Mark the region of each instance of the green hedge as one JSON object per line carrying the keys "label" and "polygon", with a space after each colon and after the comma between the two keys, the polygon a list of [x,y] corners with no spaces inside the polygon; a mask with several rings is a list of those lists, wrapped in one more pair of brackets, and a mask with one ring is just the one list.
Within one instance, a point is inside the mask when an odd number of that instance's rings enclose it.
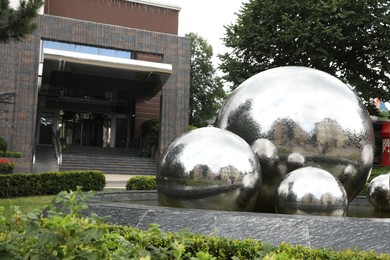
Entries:
{"label": "green hedge", "polygon": [[104,174],[100,171],[70,171],[68,172],[55,172],[39,173],[17,174],[6,174],[0,175],[0,197],[15,197],[24,196],[47,195],[56,194],[62,191],[74,190],[80,185],[84,191],[94,190],[99,191],[103,190],[106,183]]}
{"label": "green hedge", "polygon": [[156,190],[156,177],[154,176],[135,176],[131,178],[130,178],[127,183],[126,186],[126,190]]}
{"label": "green hedge", "polygon": [[0,157],[11,158],[21,158],[22,156],[23,155],[19,152],[5,151],[1,151],[0,149]]}
{"label": "green hedge", "polygon": [[150,259],[231,259],[235,260],[244,259],[333,259],[390,259],[390,254],[378,254],[371,251],[367,252],[356,249],[338,252],[328,249],[318,249],[301,246],[294,246],[283,243],[277,246],[251,239],[235,240],[221,237],[193,234],[186,231],[174,233],[164,232],[155,224],[150,225],[149,230],[141,230],[133,227],[105,224],[104,219],[96,215],[85,217],[82,213],[87,207],[89,198],[93,196],[93,192],[83,193],[79,186],[76,191],[62,192],[54,199],[52,205],[45,209],[48,215],[44,216],[38,212],[31,212],[24,216],[16,206],[12,209],[14,213],[11,217],[5,217],[0,206],[0,259],[141,259],[145,260]]}

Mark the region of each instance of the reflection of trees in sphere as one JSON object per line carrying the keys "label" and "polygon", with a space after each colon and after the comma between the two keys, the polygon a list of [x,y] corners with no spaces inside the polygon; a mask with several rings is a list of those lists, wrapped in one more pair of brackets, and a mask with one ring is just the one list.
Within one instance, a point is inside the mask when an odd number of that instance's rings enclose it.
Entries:
{"label": "reflection of trees in sphere", "polygon": [[[216,126],[230,131],[240,136],[259,152],[269,149],[270,145],[266,142],[262,141],[256,144],[256,140],[262,140],[266,139],[277,148],[272,152],[277,154],[270,158],[271,162],[266,162],[266,155],[260,158],[261,167],[264,171],[263,186],[259,201],[260,210],[266,211],[274,206],[270,203],[275,197],[276,187],[273,182],[277,180],[281,181],[287,173],[299,167],[312,166],[326,170],[336,177],[342,176],[342,183],[351,201],[364,186],[373,163],[374,134],[369,114],[353,91],[345,84],[336,78],[326,73],[314,69],[302,67],[280,67],[261,72],[242,83],[230,96],[222,108],[216,122]],[[273,172],[279,177],[270,177]],[[267,145],[263,149],[260,145]]]}
{"label": "reflection of trees in sphere", "polygon": [[280,184],[277,190],[277,195],[275,203],[275,208],[278,213],[289,214],[299,214],[322,215],[345,216],[347,212],[348,201],[345,190],[339,181],[330,173],[321,169],[313,167],[304,167],[290,172]]}
{"label": "reflection of trees in sphere", "polygon": [[386,173],[388,174],[383,174],[376,177],[371,181],[368,187],[368,189],[367,198],[371,205],[377,210],[390,210],[390,173]]}
{"label": "reflection of trees in sphere", "polygon": [[205,127],[188,132],[172,142],[161,156],[158,167],[157,180],[157,187],[159,204],[165,206],[222,210],[252,211],[261,188],[261,172],[258,159],[248,144],[240,137],[228,131],[212,127]]}

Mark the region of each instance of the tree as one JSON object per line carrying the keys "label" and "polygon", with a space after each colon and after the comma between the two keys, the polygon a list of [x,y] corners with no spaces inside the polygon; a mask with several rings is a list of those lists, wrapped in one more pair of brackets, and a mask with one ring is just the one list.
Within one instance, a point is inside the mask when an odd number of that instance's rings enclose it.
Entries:
{"label": "tree", "polygon": [[45,0],[21,0],[18,9],[13,9],[10,5],[9,0],[0,0],[0,43],[7,43],[11,41],[20,41],[29,34],[35,30],[37,26],[33,19],[38,15],[38,10],[43,4]]}
{"label": "tree", "polygon": [[221,78],[216,76],[216,69],[213,67],[212,60],[213,53],[212,46],[204,39],[196,33],[189,33],[185,36],[191,38],[191,59],[190,63],[191,67],[190,78],[190,105],[189,124],[199,127],[205,126],[209,123],[208,121],[216,116],[217,111],[220,107],[225,95]]}
{"label": "tree", "polygon": [[224,40],[225,45],[233,49],[231,53],[226,53],[219,56],[222,62],[220,69],[226,73],[225,79],[233,83],[234,88],[251,76],[257,73],[274,67],[292,65],[312,67],[329,73],[337,77],[354,88],[364,101],[368,101],[372,98],[378,97],[386,100],[390,99],[389,89],[390,83],[390,0],[384,0],[330,0],[326,1],[298,0],[252,0],[244,4],[237,16],[236,23],[225,26],[226,30]]}

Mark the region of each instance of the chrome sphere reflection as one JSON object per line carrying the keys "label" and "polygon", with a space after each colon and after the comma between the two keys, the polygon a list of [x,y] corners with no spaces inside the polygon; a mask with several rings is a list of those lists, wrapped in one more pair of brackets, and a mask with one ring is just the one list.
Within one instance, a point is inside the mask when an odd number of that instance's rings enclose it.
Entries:
{"label": "chrome sphere reflection", "polygon": [[272,211],[277,187],[286,174],[300,167],[311,166],[326,170],[339,179],[348,194],[348,200],[352,200],[364,186],[372,167],[373,161],[374,133],[368,112],[353,91],[345,84],[333,76],[315,69],[291,66],[271,69],[260,73],[243,82],[230,96],[221,110],[216,122],[216,126],[230,131],[240,136],[252,146],[259,157],[263,175],[263,185],[259,201],[259,211]]}
{"label": "chrome sphere reflection", "polygon": [[390,173],[380,175],[374,178],[370,183],[368,187],[368,191],[367,198],[371,205],[377,210],[390,210]]}
{"label": "chrome sphere reflection", "polygon": [[338,180],[333,175],[326,171],[315,167],[304,167],[290,172],[280,184],[277,190],[277,195],[275,203],[275,208],[277,213],[288,214],[298,214],[303,215],[307,214],[314,215],[339,216],[345,216],[347,212],[348,203],[346,191]]}
{"label": "chrome sphere reflection", "polygon": [[251,148],[242,138],[228,131],[212,127],[205,127],[188,132],[175,140],[169,145],[159,161],[157,177],[157,188],[159,204],[165,206],[193,208],[221,210],[251,211],[254,207],[261,187],[261,172],[258,160]]}

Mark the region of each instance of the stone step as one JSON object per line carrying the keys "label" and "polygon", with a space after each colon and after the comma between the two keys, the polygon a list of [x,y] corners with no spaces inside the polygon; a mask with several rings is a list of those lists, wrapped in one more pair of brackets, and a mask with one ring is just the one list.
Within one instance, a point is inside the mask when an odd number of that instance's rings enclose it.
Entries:
{"label": "stone step", "polygon": [[64,150],[62,158],[62,163],[60,166],[60,171],[87,170],[99,170],[107,174],[117,174],[140,175],[156,175],[157,169],[157,164],[152,158],[137,157],[135,156],[136,152],[130,149],[125,149],[90,147],[71,147],[73,148]]}

